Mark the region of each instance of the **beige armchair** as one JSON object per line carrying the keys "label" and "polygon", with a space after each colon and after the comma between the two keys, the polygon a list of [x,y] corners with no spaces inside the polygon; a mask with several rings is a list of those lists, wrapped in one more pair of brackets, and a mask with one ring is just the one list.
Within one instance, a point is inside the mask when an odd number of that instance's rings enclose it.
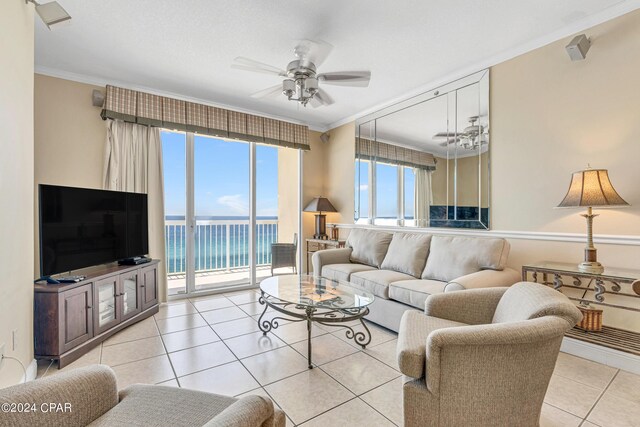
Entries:
{"label": "beige armchair", "polygon": [[406,311],[401,321],[397,351],[400,370],[406,376],[402,391],[405,427],[420,426],[538,426],[542,404],[556,361],[564,333],[574,326],[582,317],[581,313],[563,294],[543,285],[527,282],[520,282],[508,288],[476,289],[432,295],[426,301],[424,314],[418,311]]}
{"label": "beige armchair", "polygon": [[118,393],[115,374],[109,367],[102,365],[93,365],[0,390],[0,404],[33,405],[29,411],[0,412],[0,426],[23,427],[33,426],[64,427],[89,426],[191,426],[222,427],[285,427],[285,417],[282,411],[275,409],[271,400],[254,394],[240,399],[191,390],[153,385],[134,385],[126,388]]}

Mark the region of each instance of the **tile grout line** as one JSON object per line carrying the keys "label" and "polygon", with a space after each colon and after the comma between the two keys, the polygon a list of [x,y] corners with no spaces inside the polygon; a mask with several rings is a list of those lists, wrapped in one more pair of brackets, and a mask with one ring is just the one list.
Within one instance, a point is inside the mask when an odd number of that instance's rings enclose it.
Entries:
{"label": "tile grout line", "polygon": [[583,419],[583,423],[586,422],[592,422],[587,420],[587,419],[593,411],[608,389],[620,372],[620,369],[618,369],[607,385],[605,387]]}
{"label": "tile grout line", "polygon": [[167,350],[167,348],[161,333],[160,332],[159,327],[157,323],[157,318],[156,320],[154,315],[154,321],[156,324],[156,328],[158,329],[159,335],[160,338],[164,349],[165,349],[165,355],[167,358],[170,364],[172,371],[174,374],[174,378],[176,381],[179,387],[181,388],[180,380],[179,379],[176,371],[172,361]]}
{"label": "tile grout line", "polygon": [[[293,424],[296,425],[301,425],[310,421],[320,416],[325,413],[333,410],[351,401],[359,398],[359,395],[353,392],[347,387],[339,381],[326,372],[321,366],[316,364],[314,369],[318,369],[341,386],[350,393],[354,395],[354,397],[336,406],[330,408],[320,413],[315,416],[305,420],[299,424]],[[307,371],[302,371],[285,377],[264,385],[261,384],[261,387],[273,401],[277,403],[276,399],[270,394],[266,388],[266,386],[274,384],[305,372]],[[299,341],[295,343],[289,343],[285,341],[272,332],[274,335],[284,342],[285,342],[286,346],[290,348],[295,352],[305,357],[300,351],[293,347],[293,344],[304,341],[308,340],[309,338]],[[325,363],[325,365],[334,361],[339,360],[357,353],[361,351],[364,352],[364,350],[360,349],[356,349],[356,352],[349,354]],[[388,420],[394,425],[397,425],[366,402],[360,399],[362,401],[370,407],[376,412]],[[312,340],[321,336],[330,335],[334,336],[332,332],[327,331],[322,328],[319,328],[327,333],[315,337],[311,337],[311,341]],[[395,378],[369,390],[362,394],[367,393],[385,384],[398,378],[398,377]],[[240,361],[245,368],[253,377],[253,375],[241,360]],[[254,319],[255,321],[259,323],[259,319]],[[259,384],[261,383],[254,377]],[[339,339],[338,336],[334,338]],[[281,408],[280,404],[277,405]],[[345,343],[348,345],[350,343]],[[263,314],[267,312],[265,311]],[[253,318],[252,316],[249,317]]]}

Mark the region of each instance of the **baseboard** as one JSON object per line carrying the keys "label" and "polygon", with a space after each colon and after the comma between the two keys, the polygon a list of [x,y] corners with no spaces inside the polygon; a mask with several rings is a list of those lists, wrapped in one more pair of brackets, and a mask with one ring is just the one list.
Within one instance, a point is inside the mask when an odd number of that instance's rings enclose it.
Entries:
{"label": "baseboard", "polygon": [[635,355],[628,353],[586,342],[566,337],[562,341],[561,351],[583,358],[640,375],[640,356]]}

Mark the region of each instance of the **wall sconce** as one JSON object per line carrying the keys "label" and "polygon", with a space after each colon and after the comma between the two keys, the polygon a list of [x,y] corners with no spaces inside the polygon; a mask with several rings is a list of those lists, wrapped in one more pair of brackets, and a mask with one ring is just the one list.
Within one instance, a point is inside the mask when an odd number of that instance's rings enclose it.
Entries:
{"label": "wall sconce", "polygon": [[25,0],[25,4],[34,3],[36,11],[45,25],[51,30],[65,24],[70,23],[71,17],[61,5],[57,1],[41,4],[34,0]]}

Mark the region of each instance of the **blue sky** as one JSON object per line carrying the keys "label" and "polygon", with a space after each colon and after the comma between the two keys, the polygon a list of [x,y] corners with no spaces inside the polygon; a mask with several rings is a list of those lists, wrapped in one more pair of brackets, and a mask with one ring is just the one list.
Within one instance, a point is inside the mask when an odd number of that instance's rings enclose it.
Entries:
{"label": "blue sky", "polygon": [[[226,141],[196,135],[194,142],[195,172],[195,203],[197,216],[249,216],[249,143]],[[162,132],[165,191],[165,211],[167,215],[185,215],[186,175],[185,133]],[[258,145],[256,149],[257,173],[257,216],[277,216],[278,198],[278,147]]]}

